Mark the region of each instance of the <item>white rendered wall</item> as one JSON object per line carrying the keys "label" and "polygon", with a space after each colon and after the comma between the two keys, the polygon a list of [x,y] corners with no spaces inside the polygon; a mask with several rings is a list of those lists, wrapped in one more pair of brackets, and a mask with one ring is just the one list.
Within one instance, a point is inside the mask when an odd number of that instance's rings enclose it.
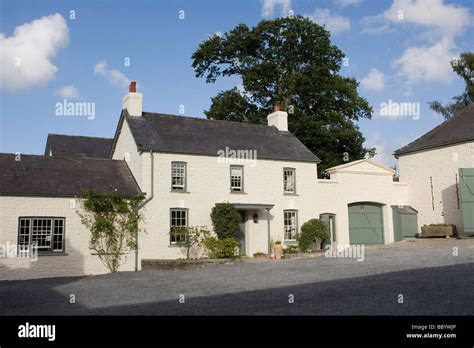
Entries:
{"label": "white rendered wall", "polygon": [[[65,253],[52,256],[38,256],[37,262],[26,258],[0,258],[0,280],[9,279],[22,279],[86,275],[108,273],[108,271],[89,247],[89,241],[90,233],[80,221],[80,217],[76,213],[78,206],[71,205],[71,199],[67,198],[12,197],[1,196],[0,201],[0,246],[17,245],[19,217],[64,217],[66,222],[65,229]],[[120,267],[120,271],[133,270],[134,264],[133,252],[127,258],[125,263]]]}
{"label": "white rendered wall", "polygon": [[[459,168],[474,168],[474,142],[466,143],[413,153],[400,156],[399,161],[400,180],[409,183],[409,198],[414,208],[420,211],[418,218],[420,227],[425,224],[438,223],[446,223],[456,225],[458,232],[462,233],[464,229],[462,218],[462,211],[458,205],[458,196],[456,188],[456,178],[459,174]],[[433,190],[433,202],[432,200],[430,176],[432,178]],[[459,176],[457,179],[459,184]]]}

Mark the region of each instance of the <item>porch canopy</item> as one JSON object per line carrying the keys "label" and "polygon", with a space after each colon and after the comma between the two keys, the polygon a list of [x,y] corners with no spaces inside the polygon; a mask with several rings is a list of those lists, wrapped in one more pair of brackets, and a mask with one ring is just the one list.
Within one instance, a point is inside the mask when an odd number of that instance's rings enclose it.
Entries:
{"label": "porch canopy", "polygon": [[239,203],[232,203],[234,207],[238,210],[266,210],[267,220],[267,233],[268,251],[268,255],[271,255],[272,249],[271,251],[270,240],[270,210],[275,206],[272,204],[255,204],[249,203],[251,204]]}
{"label": "porch canopy", "polygon": [[233,206],[238,210],[270,210],[275,206],[272,204],[254,204],[236,203],[232,203]]}

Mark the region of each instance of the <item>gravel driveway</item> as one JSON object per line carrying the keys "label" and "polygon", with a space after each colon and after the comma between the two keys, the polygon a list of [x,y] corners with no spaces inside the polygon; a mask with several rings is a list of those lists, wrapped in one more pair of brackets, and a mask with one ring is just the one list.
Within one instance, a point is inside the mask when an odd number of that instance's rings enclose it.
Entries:
{"label": "gravel driveway", "polygon": [[[277,261],[248,261],[225,265],[217,265],[195,270],[127,272],[97,276],[61,278],[0,282],[0,315],[88,315],[130,314],[139,315],[224,315],[435,315],[474,315],[474,240],[433,239],[427,240],[406,241],[388,246],[366,248],[364,262],[358,262],[354,259],[320,257]],[[453,248],[458,248],[458,256],[453,255]],[[71,295],[75,297],[75,303],[70,303]],[[401,294],[404,302],[399,303]]]}

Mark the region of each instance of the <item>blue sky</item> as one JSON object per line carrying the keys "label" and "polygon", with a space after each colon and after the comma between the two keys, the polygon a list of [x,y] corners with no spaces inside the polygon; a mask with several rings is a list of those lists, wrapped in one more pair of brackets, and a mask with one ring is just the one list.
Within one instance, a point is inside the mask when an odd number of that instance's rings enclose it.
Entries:
{"label": "blue sky", "polygon": [[[136,80],[143,95],[143,110],[148,111],[178,114],[182,105],[186,115],[201,117],[218,91],[231,88],[240,82],[234,79],[219,80],[214,84],[206,84],[204,80],[196,78],[191,65],[191,54],[208,35],[223,33],[242,23],[253,26],[263,19],[294,14],[305,15],[330,30],[333,42],[347,55],[348,61],[341,73],[361,80],[360,94],[368,99],[375,112],[373,119],[360,121],[360,126],[369,146],[376,146],[378,153],[376,159],[386,164],[394,164],[393,151],[440,123],[443,119],[429,110],[427,102],[436,99],[446,102],[463,91],[463,82],[453,74],[448,62],[460,53],[474,48],[473,4],[471,0],[448,1],[436,0],[345,0],[323,1],[304,0],[226,1],[209,0],[195,1],[51,1],[1,0],[0,37],[2,52],[0,56],[0,152],[43,153],[47,133],[56,133],[112,137],[121,111],[121,100],[126,92],[128,80]],[[64,100],[95,103],[95,117],[56,116],[55,104]],[[381,104],[390,101],[420,103],[420,116],[380,115]],[[131,66],[125,65],[127,57]]]}

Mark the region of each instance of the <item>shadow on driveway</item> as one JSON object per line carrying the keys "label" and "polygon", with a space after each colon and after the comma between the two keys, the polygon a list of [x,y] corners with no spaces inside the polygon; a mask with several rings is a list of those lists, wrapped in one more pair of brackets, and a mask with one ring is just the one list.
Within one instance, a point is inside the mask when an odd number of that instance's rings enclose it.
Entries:
{"label": "shadow on driveway", "polygon": [[[209,286],[215,294],[195,297],[186,294],[185,303],[179,303],[177,292],[175,301],[165,298],[160,299],[160,288],[169,285],[160,283],[151,288],[149,284],[135,283],[137,289],[144,286],[151,289],[149,299],[138,291],[140,303],[126,303],[133,295],[133,289],[126,287],[123,291],[123,296],[106,297],[109,291],[116,293],[121,287],[121,277],[134,276],[132,273],[110,278],[100,290],[100,294],[104,299],[100,306],[88,308],[78,299],[75,304],[70,304],[69,297],[54,288],[66,285],[67,291],[74,292],[74,286],[80,286],[87,296],[98,296],[97,288],[84,288],[84,282],[94,282],[94,277],[60,278],[4,282],[0,282],[0,315],[474,315],[474,263],[464,263],[451,266],[425,268],[365,276],[249,291],[222,293],[215,283]],[[290,295],[294,295],[294,303],[289,303]],[[399,303],[399,295],[403,295],[403,303]]]}

